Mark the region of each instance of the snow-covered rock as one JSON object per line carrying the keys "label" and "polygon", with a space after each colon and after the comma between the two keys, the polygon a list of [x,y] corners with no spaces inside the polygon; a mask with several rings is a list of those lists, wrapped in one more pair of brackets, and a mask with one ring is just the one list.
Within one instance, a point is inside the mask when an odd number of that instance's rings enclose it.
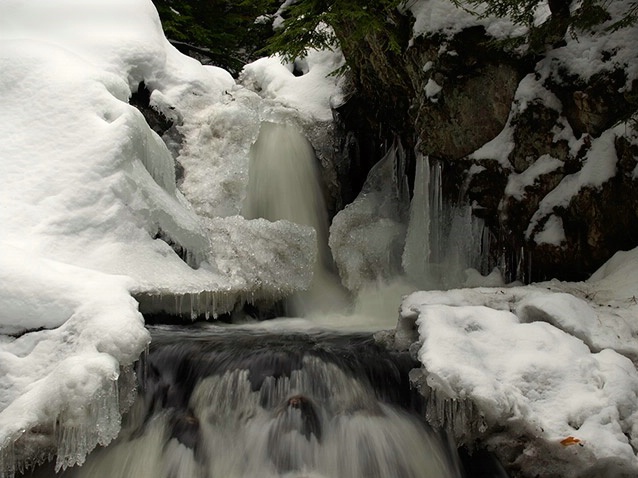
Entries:
{"label": "snow-covered rock", "polygon": [[412,332],[413,348],[423,367],[412,372],[411,377],[428,400],[427,418],[434,426],[450,429],[459,442],[487,446],[511,469],[520,470],[521,476],[634,476],[638,471],[638,379],[637,362],[638,307],[635,299],[638,268],[638,249],[628,252],[619,252],[586,283],[563,283],[555,281],[523,287],[476,288],[445,291],[415,292],[403,300],[397,336],[405,347]]}

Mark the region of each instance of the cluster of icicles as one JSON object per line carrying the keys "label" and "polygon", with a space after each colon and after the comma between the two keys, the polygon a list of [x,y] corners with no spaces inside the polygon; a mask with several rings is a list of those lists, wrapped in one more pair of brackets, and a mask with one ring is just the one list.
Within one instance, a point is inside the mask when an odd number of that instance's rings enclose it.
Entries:
{"label": "cluster of icicles", "polygon": [[[123,367],[119,376],[105,379],[103,387],[82,410],[62,411],[53,423],[53,430],[43,429],[23,430],[20,435],[10,438],[0,449],[0,478],[14,478],[17,473],[23,474],[30,469],[47,462],[55,461],[55,473],[73,466],[81,466],[85,462],[87,455],[93,451],[97,445],[107,446],[117,437],[121,429],[122,416],[131,406],[135,398],[135,373],[132,366]],[[30,447],[39,446],[38,450],[24,458],[25,454],[31,452]]]}

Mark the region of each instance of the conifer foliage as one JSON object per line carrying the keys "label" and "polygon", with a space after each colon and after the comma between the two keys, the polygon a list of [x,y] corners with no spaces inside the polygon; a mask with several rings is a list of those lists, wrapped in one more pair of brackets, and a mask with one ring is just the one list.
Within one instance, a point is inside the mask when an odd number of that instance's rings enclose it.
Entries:
{"label": "conifer foliage", "polygon": [[[393,25],[392,19],[402,1],[398,0],[378,0],[371,2],[364,0],[300,0],[292,2],[280,10],[284,21],[267,44],[266,51],[281,53],[285,61],[290,61],[303,56],[312,48],[333,48],[346,42],[359,44],[367,35],[383,33],[389,49],[396,52],[400,51],[400,43]],[[347,33],[338,38],[333,27],[338,24],[342,27],[338,31]]]}

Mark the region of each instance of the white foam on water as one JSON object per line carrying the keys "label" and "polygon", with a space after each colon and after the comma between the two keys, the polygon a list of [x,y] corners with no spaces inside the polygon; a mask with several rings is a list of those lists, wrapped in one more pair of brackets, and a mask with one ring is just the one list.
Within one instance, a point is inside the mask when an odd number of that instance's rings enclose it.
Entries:
{"label": "white foam on water", "polygon": [[367,382],[346,373],[334,364],[307,355],[300,370],[293,370],[289,376],[267,376],[257,391],[247,369],[237,369],[205,378],[194,388],[189,404],[190,420],[198,425],[198,441],[194,451],[171,437],[170,420],[167,414],[155,414],[143,428],[143,433],[130,431],[139,429],[144,417],[133,413],[129,426],[117,443],[92,455],[84,466],[70,471],[75,478],[149,478],[214,477],[253,478],[298,477],[379,478],[449,478],[460,476],[450,463],[442,444],[417,418],[378,400]]}

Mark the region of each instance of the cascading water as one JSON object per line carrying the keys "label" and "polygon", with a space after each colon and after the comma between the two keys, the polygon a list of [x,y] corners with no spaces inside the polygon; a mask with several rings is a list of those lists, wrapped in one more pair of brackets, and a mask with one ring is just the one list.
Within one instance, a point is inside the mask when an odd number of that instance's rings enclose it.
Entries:
{"label": "cascading water", "polygon": [[[376,343],[371,333],[344,334],[317,332],[316,325],[327,322],[313,319],[313,332],[294,332],[279,328],[278,321],[249,327],[220,327],[209,325],[187,328],[154,327],[150,355],[138,371],[139,393],[117,440],[107,448],[92,453],[82,467],[66,469],[61,475],[75,478],[461,478],[457,451],[426,427],[423,418],[431,406],[410,389],[409,370],[419,366],[406,354],[391,353]],[[313,150],[305,138],[291,125],[264,123],[251,153],[248,193],[243,212],[247,218],[285,219],[314,228],[317,235],[318,258],[314,270],[315,280],[310,291],[291,304],[296,313],[321,310],[325,304],[344,311],[344,295],[331,268],[332,260],[327,241],[328,224]],[[430,166],[427,158],[418,157],[416,182],[402,264],[410,279],[422,286],[431,276],[431,259],[441,253],[443,206],[440,193],[441,165]],[[391,199],[383,195],[383,187],[369,188],[364,210],[373,221],[375,206],[398,223],[391,230],[403,231],[408,200],[401,192],[405,176],[400,173],[403,154],[399,149],[386,158],[393,182]],[[50,478],[54,473],[47,466],[34,471],[32,478]],[[487,472],[475,476],[505,476],[493,465]],[[380,310],[384,308],[371,297],[362,301]],[[381,313],[394,324],[396,311]],[[396,288],[388,287],[394,300],[401,295]],[[375,290],[374,296],[384,302],[386,296]],[[339,327],[343,328],[343,317],[337,317]]]}
{"label": "cascading water", "polygon": [[81,468],[67,470],[63,475],[78,478],[240,478],[308,477],[343,478],[449,478],[461,476],[455,463],[440,441],[408,408],[416,405],[416,397],[410,390],[406,372],[415,365],[408,356],[385,351],[368,335],[309,334],[280,331],[272,333],[251,329],[205,326],[192,330],[165,327],[152,330],[153,338],[139,397],[117,442],[92,454]]}
{"label": "cascading water", "polygon": [[259,135],[250,152],[249,181],[242,213],[247,219],[264,218],[271,221],[286,220],[311,227],[316,231],[317,245],[317,259],[313,270],[314,276],[310,289],[305,293],[298,294],[288,302],[287,312],[292,315],[307,315],[317,311],[321,312],[343,309],[346,303],[345,295],[333,270],[333,261],[328,245],[328,227],[329,223],[317,163],[313,149],[309,142],[293,125],[265,122],[261,126]]}

